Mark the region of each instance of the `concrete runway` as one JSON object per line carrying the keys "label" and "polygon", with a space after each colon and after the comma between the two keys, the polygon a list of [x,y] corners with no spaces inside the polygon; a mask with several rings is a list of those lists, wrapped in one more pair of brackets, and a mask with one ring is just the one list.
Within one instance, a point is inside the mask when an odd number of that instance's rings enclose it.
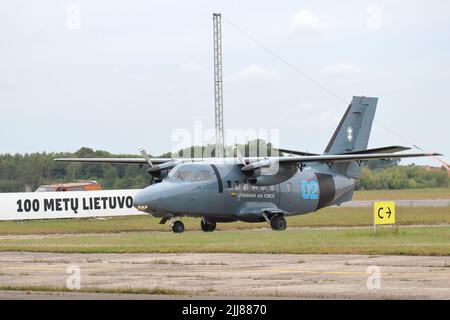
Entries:
{"label": "concrete runway", "polygon": [[[49,293],[18,291],[0,291],[0,299],[145,299],[200,298],[204,299],[233,298],[277,298],[362,299],[450,299],[450,257],[408,256],[326,255],[252,254],[205,254],[193,253],[171,254],[68,254],[13,252],[1,252],[0,257],[0,286],[25,287],[39,286],[65,288],[68,277],[67,268],[71,265],[79,266],[81,273],[81,288],[106,290],[115,289],[163,288],[183,291],[182,295],[157,295],[62,292]],[[368,266],[376,266],[380,268],[379,288],[376,280],[368,283],[369,276],[373,281],[374,277],[368,270]]]}

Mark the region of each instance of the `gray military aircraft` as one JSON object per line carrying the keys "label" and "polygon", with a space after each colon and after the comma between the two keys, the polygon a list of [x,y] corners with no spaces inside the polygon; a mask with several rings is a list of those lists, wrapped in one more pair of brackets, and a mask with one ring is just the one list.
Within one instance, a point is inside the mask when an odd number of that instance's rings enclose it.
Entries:
{"label": "gray military aircraft", "polygon": [[154,183],[137,193],[134,198],[134,206],[139,210],[160,218],[161,225],[169,221],[174,233],[184,232],[184,225],[178,218],[189,216],[201,218],[201,229],[206,232],[215,231],[217,223],[238,221],[253,222],[267,222],[273,230],[285,230],[287,225],[285,217],[309,213],[328,206],[339,205],[352,199],[355,186],[355,180],[361,173],[362,166],[366,161],[440,155],[436,153],[397,153],[411,148],[395,146],[367,149],[370,133],[378,99],[369,97],[354,97],[322,155],[283,149],[278,150],[291,155],[275,157],[242,157],[239,153],[234,158],[149,158],[144,149],[140,149],[143,158],[60,158],[55,161],[149,165],[148,172],[161,182]]}

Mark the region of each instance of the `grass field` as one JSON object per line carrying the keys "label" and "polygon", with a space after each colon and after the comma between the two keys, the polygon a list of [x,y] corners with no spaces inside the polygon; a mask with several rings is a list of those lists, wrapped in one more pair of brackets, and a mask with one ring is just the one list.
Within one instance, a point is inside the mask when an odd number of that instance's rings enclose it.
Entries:
{"label": "grass field", "polygon": [[0,240],[0,251],[64,252],[95,253],[160,253],[193,252],[207,253],[213,252],[248,253],[291,253],[306,254],[310,253],[373,254],[422,255],[450,255],[450,226],[437,226],[433,227],[407,227],[396,229],[391,227],[379,229],[375,235],[370,228],[308,229],[278,232],[266,230],[238,230],[209,233],[197,232],[188,232],[181,234],[174,234],[167,232],[139,232],[115,234],[65,235],[38,238],[16,237]]}
{"label": "grass field", "polygon": [[[159,225],[159,219],[148,216],[131,216],[127,217],[116,217],[104,220],[80,219],[39,220],[35,221],[31,220],[26,223],[18,223],[14,221],[6,221],[0,222],[0,234],[47,234],[70,233],[110,233],[140,231],[170,231],[168,225]],[[342,207],[340,208],[326,208],[310,214],[288,218],[288,227],[317,227],[340,226],[368,226],[372,224],[372,208]],[[450,224],[450,207],[433,208],[397,207],[397,225],[413,225]],[[258,223],[254,224],[239,222],[218,224],[218,230],[268,228],[267,223]],[[183,220],[187,231],[200,230],[200,219],[187,218]]]}
{"label": "grass field", "polygon": [[354,193],[353,200],[406,200],[443,199],[450,199],[450,188],[428,188],[424,189],[418,189],[396,190],[379,190],[361,191],[357,191]]}

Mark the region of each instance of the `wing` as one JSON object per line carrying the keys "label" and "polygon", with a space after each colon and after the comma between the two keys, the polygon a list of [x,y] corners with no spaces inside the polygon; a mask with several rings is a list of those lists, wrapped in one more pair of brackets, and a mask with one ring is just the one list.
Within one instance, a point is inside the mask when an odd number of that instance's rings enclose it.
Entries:
{"label": "wing", "polygon": [[379,148],[367,149],[358,151],[354,151],[345,153],[346,154],[362,154],[391,153],[402,151],[410,150],[412,148],[401,146],[389,146],[385,147],[381,147]]}
{"label": "wing", "polygon": [[[147,163],[146,159],[142,158],[57,158],[53,161],[62,162],[68,162],[91,163],[99,163],[120,164],[137,164],[142,165]],[[150,158],[151,162],[155,164],[160,164],[168,162],[175,160],[170,158]]]}
{"label": "wing", "polygon": [[331,155],[309,156],[302,157],[298,156],[294,157],[274,157],[268,158],[254,162],[242,167],[242,171],[250,171],[255,169],[264,167],[268,167],[274,162],[285,163],[287,164],[292,163],[290,164],[298,163],[298,164],[315,162],[324,163],[344,162],[355,161],[363,161],[385,159],[393,159],[417,157],[442,156],[442,154],[436,153],[412,153],[396,154],[376,153],[371,154],[351,154]]}
{"label": "wing", "polygon": [[[327,155],[301,156],[279,157],[257,158],[259,157],[247,157],[242,159],[248,164],[242,168],[243,171],[252,170],[258,168],[270,166],[273,162],[286,163],[309,163],[313,162],[326,163],[375,160],[384,159],[393,159],[419,157],[442,156],[442,154],[436,153],[398,153],[394,154],[390,153],[364,153],[360,154],[349,154]],[[142,158],[58,158],[53,161],[64,162],[99,163],[122,164],[137,164],[141,165],[147,163],[146,159]],[[204,158],[182,158],[178,159],[168,158],[150,158],[151,162],[154,164],[160,164],[172,162],[178,162],[205,161],[212,160],[219,161],[224,159]]]}
{"label": "wing", "polygon": [[405,153],[401,154],[375,153],[370,154],[352,154],[330,155],[311,156],[301,157],[283,157],[279,158],[279,162],[299,162],[303,163],[308,162],[336,162],[359,161],[373,160],[386,159],[393,159],[404,158],[419,157],[440,156],[443,154],[433,153]]}
{"label": "wing", "polygon": [[[343,153],[344,154],[363,154],[384,153],[392,153],[402,151],[409,150],[412,148],[401,146],[386,146],[388,147],[384,147],[369,149],[362,150]],[[319,156],[320,154],[306,152],[288,149],[274,148],[275,151],[301,156]]]}

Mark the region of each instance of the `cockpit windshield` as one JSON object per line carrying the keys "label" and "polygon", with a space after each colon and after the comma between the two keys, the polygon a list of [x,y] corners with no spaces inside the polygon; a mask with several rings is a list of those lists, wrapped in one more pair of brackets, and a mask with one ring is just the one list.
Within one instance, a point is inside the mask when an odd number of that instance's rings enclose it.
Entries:
{"label": "cockpit windshield", "polygon": [[213,176],[211,172],[208,167],[188,165],[182,165],[174,168],[170,171],[167,178],[173,180],[181,182],[185,182],[187,181],[191,182],[196,181],[208,181],[213,180]]}

